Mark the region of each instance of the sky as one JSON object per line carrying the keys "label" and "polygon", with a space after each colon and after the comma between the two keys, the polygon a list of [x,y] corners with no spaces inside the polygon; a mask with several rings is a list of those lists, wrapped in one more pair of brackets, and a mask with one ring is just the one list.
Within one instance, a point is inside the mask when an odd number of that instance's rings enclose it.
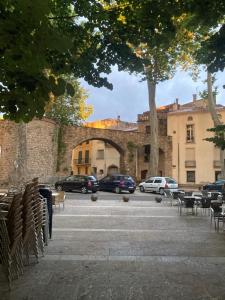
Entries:
{"label": "sky", "polygon": [[[108,79],[113,85],[113,89],[112,91],[105,88],[96,88],[89,85],[81,79],[81,84],[88,92],[89,96],[87,103],[93,105],[94,111],[87,121],[91,121],[109,118],[116,118],[119,116],[122,121],[137,122],[137,114],[140,114],[148,110],[148,104],[147,85],[146,81],[141,81],[137,76],[124,72],[118,72],[117,68],[114,67],[112,73],[108,75]],[[158,84],[156,94],[156,102],[157,106],[174,103],[176,98],[178,98],[180,104],[192,101],[192,94],[197,94],[206,88],[206,86],[203,82],[206,78],[206,73],[201,71],[200,76],[197,82],[194,82],[189,74],[184,72],[178,71],[172,79]],[[218,87],[217,103],[225,105],[225,91],[222,87],[225,83],[225,73],[218,72],[216,76],[217,79],[216,84]]]}

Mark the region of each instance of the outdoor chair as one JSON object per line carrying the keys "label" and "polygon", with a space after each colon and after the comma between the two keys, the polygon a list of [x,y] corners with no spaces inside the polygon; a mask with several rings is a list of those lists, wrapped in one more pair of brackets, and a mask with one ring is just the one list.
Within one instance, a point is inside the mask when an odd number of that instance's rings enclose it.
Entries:
{"label": "outdoor chair", "polygon": [[52,191],[48,190],[50,189],[45,188],[41,188],[40,187],[39,192],[43,198],[45,198],[47,201],[48,217],[49,233],[49,237],[51,240],[52,234],[52,222],[53,214],[52,197]]}
{"label": "outdoor chair", "polygon": [[61,204],[63,205],[63,209],[64,209],[65,203],[65,192],[63,191],[59,191],[57,196],[54,197],[54,203],[55,207],[57,205],[59,205],[59,209]]}
{"label": "outdoor chair", "polygon": [[213,219],[214,221],[214,227],[216,231],[219,231],[219,223],[222,223],[223,224],[223,228],[224,228],[225,220],[225,215],[223,214],[222,213],[222,207],[218,206],[214,206],[214,208],[211,207],[210,209],[211,213],[211,226],[212,224]]}
{"label": "outdoor chair", "polygon": [[169,189],[165,189],[164,192],[164,197],[163,201],[164,200],[163,202],[166,204],[169,204],[171,207],[173,204],[173,196],[170,190]]}
{"label": "outdoor chair", "polygon": [[178,203],[178,212],[179,212],[181,216],[182,214],[183,209],[187,210],[186,211],[186,213],[187,215],[190,211],[191,209],[191,214],[194,214],[194,208],[195,202],[195,198],[190,197],[190,199],[185,199],[183,194],[179,194]]}
{"label": "outdoor chair", "polygon": [[211,203],[211,199],[210,198],[206,198],[204,197],[200,200],[201,204],[202,211],[205,215],[208,210],[208,216],[210,212]]}

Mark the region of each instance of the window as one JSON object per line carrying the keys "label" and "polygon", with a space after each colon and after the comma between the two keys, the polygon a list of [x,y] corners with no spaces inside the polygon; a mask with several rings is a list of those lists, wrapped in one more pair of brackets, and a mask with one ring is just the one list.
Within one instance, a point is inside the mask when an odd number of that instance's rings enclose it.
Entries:
{"label": "window", "polygon": [[193,117],[192,116],[188,116],[187,120],[189,121],[193,121]]}
{"label": "window", "polygon": [[221,174],[221,171],[215,171],[215,181],[216,181],[220,178]]}
{"label": "window", "polygon": [[189,143],[194,143],[194,125],[192,124],[188,125],[186,125],[186,142]]}
{"label": "window", "polygon": [[82,163],[82,151],[79,151],[78,154],[78,163]]}
{"label": "window", "polygon": [[104,150],[97,150],[97,159],[104,159]]}
{"label": "window", "polygon": [[157,179],[153,182],[156,183],[162,183],[162,180],[161,179]]}
{"label": "window", "polygon": [[88,172],[88,167],[85,167],[85,173],[87,176]]}
{"label": "window", "polygon": [[145,129],[146,133],[149,134],[150,132],[150,126],[146,126]]}
{"label": "window", "polygon": [[187,182],[194,183],[195,181],[195,171],[188,171],[186,172],[187,178]]}
{"label": "window", "polygon": [[149,162],[150,154],[150,145],[145,145],[144,148],[144,162]]}
{"label": "window", "polygon": [[[85,163],[89,163],[89,150],[86,150],[85,153]],[[87,173],[86,172],[86,174],[87,174]]]}
{"label": "window", "polygon": [[145,181],[147,183],[153,183],[154,180],[152,179]]}
{"label": "window", "polygon": [[173,179],[169,178],[165,178],[167,183],[170,184],[176,184],[176,181]]}
{"label": "window", "polygon": [[78,174],[80,174],[80,167],[78,167]]}

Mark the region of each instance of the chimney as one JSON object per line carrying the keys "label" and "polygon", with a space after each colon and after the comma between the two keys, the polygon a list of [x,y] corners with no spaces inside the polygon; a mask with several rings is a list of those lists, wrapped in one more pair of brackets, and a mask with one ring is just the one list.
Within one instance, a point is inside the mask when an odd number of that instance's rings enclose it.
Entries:
{"label": "chimney", "polygon": [[193,101],[194,103],[197,99],[197,94],[193,94]]}

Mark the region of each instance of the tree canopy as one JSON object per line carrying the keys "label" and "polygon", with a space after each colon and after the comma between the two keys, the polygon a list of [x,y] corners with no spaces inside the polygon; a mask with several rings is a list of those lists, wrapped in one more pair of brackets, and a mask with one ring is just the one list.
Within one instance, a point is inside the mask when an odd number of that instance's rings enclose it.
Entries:
{"label": "tree canopy", "polygon": [[73,97],[66,91],[63,95],[56,97],[52,94],[51,98],[47,105],[45,109],[45,116],[51,118],[57,122],[61,125],[79,125],[91,115],[93,111],[93,106],[86,103],[88,95],[85,89],[81,87],[79,81],[71,77],[65,77],[64,80],[73,87],[74,92]]}
{"label": "tree canopy", "polygon": [[146,43],[151,49],[163,47],[175,38],[177,30],[174,20],[186,14],[191,16],[183,26],[197,32],[201,26],[213,33],[201,43],[201,48],[196,50],[198,62],[205,64],[214,71],[224,69],[225,64],[224,49],[224,26],[225,4],[223,0],[208,1],[200,0],[179,1],[175,0],[166,1],[146,0],[139,1],[133,0],[47,0],[43,1],[35,0],[0,0],[0,77],[0,110],[7,119],[30,121],[34,116],[41,117],[44,113],[45,107],[49,100],[51,95],[60,96],[66,92],[72,96],[74,92],[73,87],[63,79],[62,75],[72,75],[76,78],[83,78],[92,86],[113,88],[105,76],[111,72],[111,66],[117,64],[119,70],[126,70],[140,72],[144,64],[143,59],[136,56],[128,44],[138,46],[142,43]]}

